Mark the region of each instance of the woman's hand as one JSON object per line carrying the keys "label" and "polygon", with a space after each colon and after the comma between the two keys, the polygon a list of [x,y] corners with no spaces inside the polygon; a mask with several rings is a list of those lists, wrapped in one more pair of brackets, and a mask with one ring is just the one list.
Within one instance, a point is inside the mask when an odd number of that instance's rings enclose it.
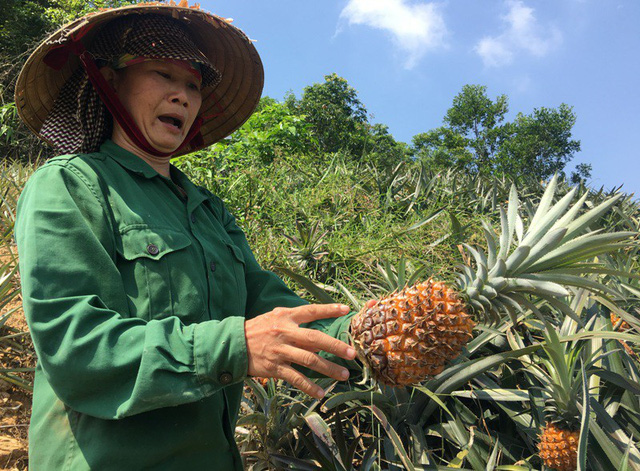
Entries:
{"label": "woman's hand", "polygon": [[337,380],[346,380],[349,376],[348,370],[319,356],[316,352],[323,351],[351,361],[356,355],[354,348],[320,331],[299,327],[299,324],[311,322],[320,319],[343,316],[349,312],[349,307],[341,304],[314,304],[290,308],[277,308],[272,311],[256,317],[245,322],[245,333],[248,356],[248,375],[253,376],[271,377],[284,379],[298,389],[318,399],[322,398],[325,392],[307,377],[292,367],[291,364],[300,365]]}

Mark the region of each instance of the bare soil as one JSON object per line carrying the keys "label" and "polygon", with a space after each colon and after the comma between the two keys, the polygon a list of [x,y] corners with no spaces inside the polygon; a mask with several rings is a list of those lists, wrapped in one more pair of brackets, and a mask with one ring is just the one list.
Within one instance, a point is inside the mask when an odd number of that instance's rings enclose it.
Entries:
{"label": "bare soil", "polygon": [[[4,380],[0,379],[0,470],[28,470],[28,426],[30,421],[32,397],[31,392]],[[0,369],[31,368],[35,366],[36,358],[22,309],[22,301],[19,294],[0,310],[0,318],[12,311],[11,315],[0,329],[0,339],[11,334],[11,339],[0,340]],[[31,385],[33,381],[33,372],[16,372],[11,374],[15,377]],[[5,264],[8,257],[16,258],[9,253],[7,248],[2,247],[0,254],[0,263]],[[19,279],[15,277],[15,288],[19,290]]]}

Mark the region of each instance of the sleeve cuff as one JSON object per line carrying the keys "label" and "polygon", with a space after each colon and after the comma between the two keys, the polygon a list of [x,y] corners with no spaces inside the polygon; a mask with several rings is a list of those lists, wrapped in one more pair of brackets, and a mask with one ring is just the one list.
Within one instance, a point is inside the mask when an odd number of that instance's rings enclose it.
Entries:
{"label": "sleeve cuff", "polygon": [[245,318],[237,316],[233,316],[220,321],[208,321],[196,325],[194,333],[194,354],[196,374],[202,384],[212,384],[217,387],[224,387],[242,381],[246,378],[248,369],[248,360],[244,327]]}

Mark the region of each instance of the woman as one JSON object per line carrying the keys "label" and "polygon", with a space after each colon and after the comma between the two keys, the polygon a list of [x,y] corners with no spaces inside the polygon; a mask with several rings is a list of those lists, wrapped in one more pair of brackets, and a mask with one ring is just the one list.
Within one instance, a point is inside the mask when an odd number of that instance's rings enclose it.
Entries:
{"label": "woman", "polygon": [[223,19],[194,9],[146,4],[104,11],[78,20],[50,36],[29,59],[18,80],[16,98],[21,116],[34,132],[66,154],[52,159],[33,174],[20,199],[16,227],[25,311],[38,356],[30,434],[30,466],[31,470],[134,469],[243,469],[233,435],[245,377],[268,376],[284,379],[317,399],[324,393],[300,371],[306,367],[341,381],[348,377],[347,369],[316,354],[324,350],[332,360],[355,358],[353,349],[336,338],[348,328],[349,316],[330,321],[349,312],[343,305],[308,305],[288,289],[278,277],[259,268],[242,232],[219,198],[194,185],[168,161],[174,156],[210,145],[239,127],[257,106],[262,86],[262,63],[249,39]]}

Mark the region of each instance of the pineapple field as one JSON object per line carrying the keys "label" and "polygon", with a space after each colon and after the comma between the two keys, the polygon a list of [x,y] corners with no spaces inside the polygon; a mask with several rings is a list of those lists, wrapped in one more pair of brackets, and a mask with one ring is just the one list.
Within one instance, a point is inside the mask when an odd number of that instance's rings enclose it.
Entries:
{"label": "pineapple field", "polygon": [[[521,470],[640,470],[640,364],[638,354],[640,318],[640,206],[632,195],[571,185],[556,176],[546,181],[487,177],[454,170],[433,172],[417,160],[384,169],[337,152],[323,159],[283,153],[268,161],[239,162],[224,155],[228,150],[216,148],[178,159],[176,164],[195,181],[221,196],[238,219],[263,266],[281,274],[292,288],[312,302],[345,302],[359,312],[352,320],[352,341],[360,356],[347,383],[316,379],[329,394],[320,402],[296,391],[281,380],[248,379],[236,436],[247,469],[358,470],[416,469]],[[26,438],[30,373],[34,360],[19,305],[19,278],[11,233],[17,196],[35,165],[14,163],[2,168],[2,316],[0,320],[3,449],[0,466],[26,470]],[[372,298],[377,304],[362,308]]]}
{"label": "pineapple field", "polygon": [[[552,177],[548,181],[489,178],[457,171],[431,172],[418,162],[410,162],[382,171],[374,165],[353,162],[338,152],[329,161],[283,155],[267,165],[233,166],[222,150],[179,162],[194,178],[223,196],[239,219],[263,265],[281,273],[302,296],[317,302],[346,302],[359,312],[352,320],[352,333],[362,366],[347,384],[318,379],[331,392],[321,403],[299,394],[279,380],[249,381],[236,436],[249,469],[336,469],[605,470],[640,469],[638,446],[640,397],[638,349],[640,308],[639,248],[640,208],[633,196],[617,191],[593,190]],[[368,299],[380,300],[376,305],[362,309]]]}

